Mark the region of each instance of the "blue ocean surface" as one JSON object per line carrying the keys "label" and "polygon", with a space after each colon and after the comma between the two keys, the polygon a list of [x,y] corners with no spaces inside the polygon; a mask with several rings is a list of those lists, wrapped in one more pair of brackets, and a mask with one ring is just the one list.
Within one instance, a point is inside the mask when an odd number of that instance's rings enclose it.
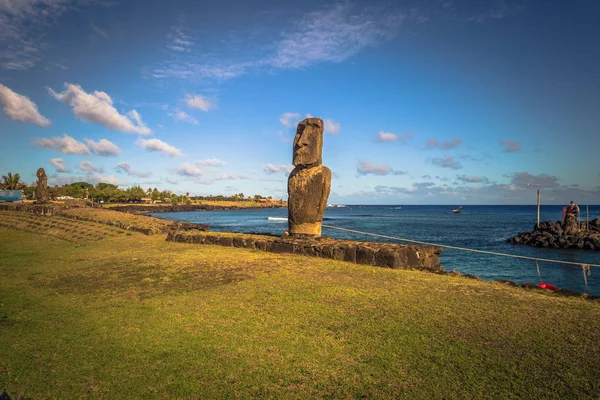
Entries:
{"label": "blue ocean surface", "polygon": [[[391,206],[370,206],[362,205],[326,209],[323,224],[331,226],[384,235],[445,245],[540,258],[592,264],[600,264],[600,251],[590,251],[536,248],[508,243],[506,239],[521,232],[532,231],[537,221],[536,206],[465,206],[460,214],[452,213],[453,206],[419,206],[413,205]],[[440,260],[445,269],[477,275],[486,280],[505,279],[521,283],[533,283],[548,282],[561,288],[593,295],[600,295],[600,268],[592,266],[586,289],[582,266],[578,265],[560,264],[539,261],[539,276],[535,261],[475,253],[445,248]],[[173,220],[207,224],[214,231],[225,231],[251,233],[265,233],[281,235],[287,230],[287,208],[223,211],[202,211],[152,214],[157,217]],[[404,242],[336,230],[324,227],[322,234],[333,238],[367,241]],[[562,219],[562,206],[541,206],[541,221]],[[600,206],[589,206],[589,220],[600,217]],[[585,221],[586,209],[583,205],[581,218]]]}

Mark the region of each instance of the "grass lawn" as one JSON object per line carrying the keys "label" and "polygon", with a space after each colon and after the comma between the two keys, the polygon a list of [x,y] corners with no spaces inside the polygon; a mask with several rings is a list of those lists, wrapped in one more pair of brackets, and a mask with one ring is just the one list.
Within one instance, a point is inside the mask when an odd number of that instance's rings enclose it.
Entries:
{"label": "grass lawn", "polygon": [[108,209],[85,207],[87,208],[76,208],[61,210],[61,213],[71,217],[87,221],[91,221],[103,224],[115,224],[127,229],[143,229],[151,231],[155,234],[168,231],[169,228],[174,225],[173,221],[162,219],[149,217],[149,216],[124,213]]}
{"label": "grass lawn", "polygon": [[11,395],[35,399],[126,398],[404,398],[408,399],[455,398],[599,398],[600,387],[600,302],[565,298],[507,286],[415,271],[393,270],[300,256],[282,255],[226,247],[165,242],[164,235],[103,235],[101,240],[72,241],[0,226],[0,393],[6,387]]}

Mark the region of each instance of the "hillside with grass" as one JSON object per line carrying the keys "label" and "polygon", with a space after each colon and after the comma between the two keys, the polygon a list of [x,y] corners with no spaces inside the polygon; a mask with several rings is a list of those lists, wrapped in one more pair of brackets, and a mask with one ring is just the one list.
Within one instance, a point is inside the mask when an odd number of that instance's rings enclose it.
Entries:
{"label": "hillside with grass", "polygon": [[[329,260],[227,247],[166,242],[163,234],[148,236],[117,227],[48,216],[38,231],[36,221],[13,219],[0,227],[0,386],[14,398],[391,398],[421,399],[440,398],[539,398],[574,399],[597,398],[600,388],[600,302],[552,295],[499,284],[409,270],[394,270]],[[77,239],[72,241],[63,231],[71,230]]]}

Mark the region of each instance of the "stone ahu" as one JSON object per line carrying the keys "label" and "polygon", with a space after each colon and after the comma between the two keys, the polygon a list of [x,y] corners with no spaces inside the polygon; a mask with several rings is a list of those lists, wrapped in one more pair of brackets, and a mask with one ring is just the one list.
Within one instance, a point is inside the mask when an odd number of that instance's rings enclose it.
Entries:
{"label": "stone ahu", "polygon": [[44,168],[39,168],[36,173],[38,179],[36,183],[35,197],[38,203],[45,203],[48,201],[47,182],[47,176],[45,172]]}
{"label": "stone ahu", "polygon": [[318,118],[308,118],[299,122],[293,145],[293,164],[295,168],[288,177],[288,231],[290,236],[299,237],[321,237],[322,222],[331,187],[331,171],[326,167],[322,165],[322,154],[324,125],[322,120]]}

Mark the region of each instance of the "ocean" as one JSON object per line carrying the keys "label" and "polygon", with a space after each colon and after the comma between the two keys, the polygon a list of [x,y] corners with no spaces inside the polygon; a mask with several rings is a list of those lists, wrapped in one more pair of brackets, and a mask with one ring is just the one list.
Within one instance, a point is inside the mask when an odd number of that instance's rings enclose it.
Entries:
{"label": "ocean", "polygon": [[[460,215],[452,213],[453,206],[379,205],[351,205],[340,208],[327,208],[323,224],[360,231],[439,244],[540,258],[585,263],[600,264],[600,251],[590,251],[536,248],[507,243],[506,239],[521,232],[532,231],[537,221],[536,206],[464,206]],[[445,248],[440,261],[445,270],[456,270],[465,274],[474,274],[485,280],[504,279],[522,283],[533,283],[548,282],[560,288],[600,296],[600,267],[591,267],[587,291],[582,268],[578,265],[558,264],[539,261],[539,274],[535,261],[480,254]],[[212,211],[161,213],[151,214],[157,217],[173,220],[208,224],[213,231],[225,231],[251,233],[265,233],[282,235],[287,228],[287,208],[223,211]],[[394,242],[396,241],[331,229],[324,227],[322,234],[337,239]],[[562,206],[541,206],[541,221],[551,220],[556,221],[562,219]],[[600,217],[600,206],[589,206],[589,220]],[[582,206],[582,219],[585,220],[585,206]]]}

